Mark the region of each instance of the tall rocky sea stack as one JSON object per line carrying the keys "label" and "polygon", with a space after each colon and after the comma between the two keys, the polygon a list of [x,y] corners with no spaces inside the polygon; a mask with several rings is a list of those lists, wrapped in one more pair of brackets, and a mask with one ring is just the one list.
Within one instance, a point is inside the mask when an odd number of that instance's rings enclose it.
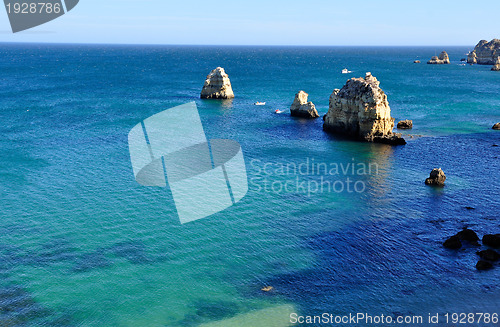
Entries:
{"label": "tall rocky sea stack", "polygon": [[435,56],[432,57],[431,60],[426,63],[431,64],[450,64],[450,61],[449,56],[446,51],[444,51],[440,53],[439,57]]}
{"label": "tall rocky sea stack", "polygon": [[234,98],[234,94],[232,88],[231,83],[228,76],[225,72],[224,68],[218,67],[216,69],[212,70],[210,74],[208,75],[202,90],[200,98],[205,99],[229,99]]}
{"label": "tall rocky sea stack", "polygon": [[312,102],[308,102],[308,94],[303,91],[296,94],[294,101],[290,108],[291,116],[309,118],[318,118],[319,116],[314,104]]}
{"label": "tall rocky sea stack", "polygon": [[366,73],[366,78],[353,78],[347,81],[346,85],[341,89],[335,89],[330,97],[330,103],[328,112],[324,117],[324,123],[323,128],[325,131],[350,136],[363,141],[385,143],[395,145],[403,145],[407,142],[398,134],[393,133],[394,122],[386,95],[383,90],[379,87],[380,83],[371,73]]}
{"label": "tall rocky sea stack", "polygon": [[481,40],[476,46],[474,50],[470,53],[469,53],[467,61],[470,64],[490,65],[494,65],[497,58],[500,54],[500,39],[494,39],[489,42],[485,40]]}

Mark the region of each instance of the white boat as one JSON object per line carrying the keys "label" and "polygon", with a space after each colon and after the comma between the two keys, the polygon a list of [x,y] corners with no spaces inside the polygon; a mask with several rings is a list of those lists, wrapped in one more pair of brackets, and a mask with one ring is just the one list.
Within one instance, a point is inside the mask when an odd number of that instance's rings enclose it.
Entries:
{"label": "white boat", "polygon": [[352,71],[350,71],[346,68],[342,70],[342,74],[345,74],[352,73]]}
{"label": "white boat", "polygon": [[266,102],[257,102],[253,105],[262,106],[266,105]]}
{"label": "white boat", "polygon": [[275,112],[276,114],[280,114],[284,112],[284,110],[282,110],[276,109]]}

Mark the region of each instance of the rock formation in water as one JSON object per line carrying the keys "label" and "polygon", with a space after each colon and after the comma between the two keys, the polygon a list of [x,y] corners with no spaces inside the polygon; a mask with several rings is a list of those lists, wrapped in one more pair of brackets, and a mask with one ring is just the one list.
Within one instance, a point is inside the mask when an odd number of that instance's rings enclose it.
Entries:
{"label": "rock formation in water", "polygon": [[421,63],[421,61],[419,60],[415,60],[414,63]]}
{"label": "rock formation in water", "polygon": [[497,123],[493,125],[492,129],[496,130],[500,130],[500,123]]}
{"label": "rock formation in water", "polygon": [[445,174],[441,168],[436,168],[431,171],[430,176],[430,177],[425,180],[425,184],[435,186],[444,186],[446,178]]}
{"label": "rock formation in water", "polygon": [[494,248],[500,248],[500,234],[486,234],[488,235],[484,235],[482,240],[483,244]]}
{"label": "rock formation in water", "polygon": [[467,62],[470,64],[491,65],[495,64],[496,59],[500,54],[500,39],[494,39],[489,42],[485,40],[481,40],[476,46],[474,50],[468,55]]}
{"label": "rock formation in water", "polygon": [[450,60],[448,55],[446,51],[444,51],[438,56],[440,57],[434,56],[432,57],[430,61],[426,62],[429,64],[450,64]]}
{"label": "rock formation in water", "polygon": [[413,121],[411,120],[405,120],[398,122],[397,127],[399,129],[412,129],[413,127]]}
{"label": "rock formation in water", "polygon": [[303,91],[296,94],[294,101],[290,109],[291,115],[296,117],[313,118],[318,118],[319,116],[314,104],[312,102],[308,102],[308,94]]}
{"label": "rock formation in water", "polygon": [[407,142],[398,134],[393,133],[394,122],[386,95],[383,90],[379,87],[380,83],[371,73],[366,73],[366,78],[353,78],[347,81],[342,89],[335,89],[330,97],[330,103],[328,112],[324,117],[324,123],[323,127],[325,131],[335,133],[351,136],[364,141],[384,143],[395,145],[403,145]]}
{"label": "rock formation in water", "polygon": [[234,98],[234,94],[232,88],[231,83],[228,76],[225,72],[224,68],[218,67],[216,69],[212,70],[210,74],[208,75],[202,90],[201,93],[201,99],[229,99]]}
{"label": "rock formation in water", "polygon": [[497,56],[496,60],[494,64],[494,65],[491,70],[494,71],[500,71],[500,55],[498,56]]}

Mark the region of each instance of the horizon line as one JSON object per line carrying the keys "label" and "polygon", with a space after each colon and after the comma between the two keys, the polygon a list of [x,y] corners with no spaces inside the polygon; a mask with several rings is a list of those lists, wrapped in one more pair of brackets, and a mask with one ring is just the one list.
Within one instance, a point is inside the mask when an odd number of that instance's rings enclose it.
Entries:
{"label": "horizon line", "polygon": [[42,42],[8,41],[0,41],[0,44],[34,44],[57,45],[105,45],[128,46],[196,46],[219,47],[470,47],[474,48],[476,45],[454,45],[450,44],[438,45],[423,45],[419,44],[413,45],[390,45],[392,44],[384,45],[309,45],[287,44],[193,44],[187,43],[183,44],[181,43],[177,44],[173,43],[113,43],[97,42],[93,43],[89,42],[48,42],[40,41]]}

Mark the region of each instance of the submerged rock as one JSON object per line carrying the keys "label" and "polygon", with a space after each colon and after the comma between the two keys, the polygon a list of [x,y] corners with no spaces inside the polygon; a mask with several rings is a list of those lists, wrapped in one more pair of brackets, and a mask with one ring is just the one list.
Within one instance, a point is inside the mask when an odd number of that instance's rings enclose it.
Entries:
{"label": "submerged rock", "polygon": [[500,248],[500,234],[487,234],[489,235],[484,235],[482,240],[483,244],[494,248]]}
{"label": "submerged rock", "polygon": [[446,51],[444,51],[438,56],[433,56],[430,61],[427,62],[427,64],[450,64],[450,60],[448,55]]}
{"label": "submerged rock", "polygon": [[457,235],[460,239],[461,240],[466,241],[472,243],[476,243],[480,240],[477,234],[472,230],[465,227],[461,232],[457,233]]}
{"label": "submerged rock", "polygon": [[398,122],[397,127],[399,129],[412,129],[413,127],[413,121],[411,120],[405,120]]}
{"label": "submerged rock", "polygon": [[494,65],[497,57],[500,56],[500,39],[494,39],[489,42],[485,40],[482,40],[477,44],[475,48],[468,56],[467,62],[471,64],[490,65]]}
{"label": "submerged rock", "polygon": [[468,242],[473,245],[478,245],[479,238],[476,233],[472,230],[465,227],[462,231],[451,237],[446,240],[443,244],[444,247],[450,249],[458,249],[462,247],[462,241],[464,241]]}
{"label": "submerged rock", "polygon": [[436,168],[431,171],[430,176],[430,177],[425,180],[425,184],[427,185],[438,186],[444,186],[445,184],[446,176],[442,169],[440,168]]}
{"label": "submerged rock", "polygon": [[267,286],[265,287],[264,287],[260,290],[264,292],[269,292],[275,289],[271,286]]}
{"label": "submerged rock", "polygon": [[493,268],[493,264],[492,263],[488,261],[480,260],[476,265],[476,269],[479,270],[488,270]]}
{"label": "submerged rock", "polygon": [[342,89],[335,89],[330,97],[330,103],[328,112],[324,117],[324,122],[323,129],[328,132],[346,135],[364,141],[384,143],[395,145],[403,145],[407,142],[398,134],[393,133],[394,122],[386,95],[383,90],[379,87],[380,83],[371,73],[366,73],[365,78],[355,78],[349,79]]}
{"label": "submerged rock", "polygon": [[492,129],[496,130],[500,130],[500,123],[495,123],[497,124],[493,125]]}
{"label": "submerged rock", "polygon": [[462,244],[460,238],[456,235],[454,235],[446,240],[443,244],[444,247],[450,249],[458,249],[462,247]]}
{"label": "submerged rock", "polygon": [[497,57],[497,58],[494,64],[494,65],[491,70],[494,71],[500,71],[500,55],[498,56]]}
{"label": "submerged rock", "polygon": [[303,91],[296,94],[294,101],[290,109],[291,115],[296,117],[313,118],[318,118],[319,116],[314,104],[312,102],[308,102],[308,94]]}
{"label": "submerged rock", "polygon": [[500,260],[500,254],[494,250],[490,249],[482,251],[476,253],[481,257],[481,259],[489,261],[496,261]]}
{"label": "submerged rock", "polygon": [[234,98],[234,95],[229,77],[225,72],[224,68],[218,67],[216,69],[212,70],[210,74],[208,75],[200,95],[201,99],[229,99]]}

